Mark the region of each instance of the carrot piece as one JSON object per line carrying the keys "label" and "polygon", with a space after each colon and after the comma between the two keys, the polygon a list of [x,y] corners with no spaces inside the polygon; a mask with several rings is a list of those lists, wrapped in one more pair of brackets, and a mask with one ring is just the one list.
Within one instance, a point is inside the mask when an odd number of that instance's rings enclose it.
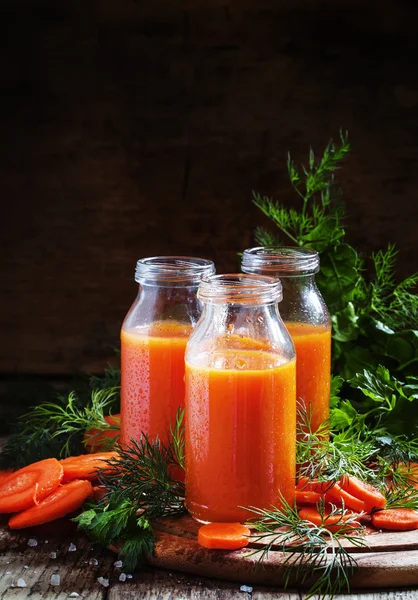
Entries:
{"label": "carrot piece", "polygon": [[93,489],[91,483],[85,480],[74,480],[67,484],[60,486],[37,505],[18,513],[10,518],[8,524],[11,529],[20,529],[50,522],[63,516],[79,508],[87,497],[93,493]]}
{"label": "carrot piece", "polygon": [[[84,433],[83,442],[85,447],[88,452],[95,453],[108,450],[109,448],[109,444],[113,440],[112,446],[119,440],[119,433],[116,429],[102,430],[95,428],[90,428]],[[120,414],[106,415],[104,418],[107,423],[113,427],[120,429]]]}
{"label": "carrot piece", "polygon": [[[309,521],[315,525],[324,527],[330,531],[333,532],[337,531],[344,526],[342,521],[346,521],[350,518],[357,515],[356,513],[349,511],[345,511],[344,515],[330,515],[331,510],[324,510],[324,521],[318,510],[314,507],[303,507],[298,513],[301,519]],[[360,523],[356,521],[348,525],[351,527],[360,527]]]}
{"label": "carrot piece", "polygon": [[114,467],[110,466],[107,461],[113,458],[118,458],[118,452],[101,452],[103,453],[87,454],[89,455],[72,456],[61,460],[60,462],[64,470],[64,474],[62,482],[66,483],[75,479],[82,479],[93,480],[97,479],[97,472],[100,468],[102,470],[113,471]]}
{"label": "carrot piece", "polygon": [[296,490],[304,491],[308,491],[317,493],[322,494],[329,490],[332,484],[328,482],[319,481],[315,480],[311,480],[306,477],[301,477],[298,481],[296,485]]}
{"label": "carrot piece", "polygon": [[318,492],[301,490],[296,489],[295,494],[296,505],[299,506],[307,504],[317,504],[324,495]]}
{"label": "carrot piece", "polygon": [[251,533],[249,529],[240,523],[220,523],[214,522],[200,527],[198,531],[198,543],[206,548],[217,549],[235,550],[247,546],[249,542],[248,537]]}
{"label": "carrot piece", "polygon": [[[364,502],[366,512],[370,512],[374,508],[384,508],[386,505],[386,500],[382,493],[378,489],[354,476],[348,475],[342,477],[339,483],[342,489],[353,496]],[[348,502],[346,506],[349,506]]]}
{"label": "carrot piece", "polygon": [[343,502],[345,506],[357,512],[365,512],[366,508],[364,502],[343,489],[339,483],[335,483],[326,493],[325,496],[326,501],[334,504],[341,505]]}
{"label": "carrot piece", "polygon": [[54,458],[49,458],[33,463],[12,473],[0,483],[0,513],[4,513],[15,512],[27,509],[41,501],[57,488],[63,477],[63,466]]}
{"label": "carrot piece", "polygon": [[4,470],[0,470],[0,484],[10,475],[14,472],[13,469],[8,469]]}
{"label": "carrot piece", "polygon": [[376,511],[372,515],[372,524],[377,529],[385,529],[399,531],[418,529],[418,511],[406,508],[398,508],[396,509],[389,509]]}

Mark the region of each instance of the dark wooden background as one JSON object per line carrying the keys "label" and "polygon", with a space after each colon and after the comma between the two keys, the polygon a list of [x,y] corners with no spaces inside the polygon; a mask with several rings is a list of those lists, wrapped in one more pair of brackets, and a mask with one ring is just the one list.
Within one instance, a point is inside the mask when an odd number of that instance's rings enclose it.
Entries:
{"label": "dark wooden background", "polygon": [[319,152],[340,127],[348,129],[354,151],[340,175],[350,216],[347,223],[351,239],[366,255],[391,241],[400,247],[399,272],[403,276],[416,269],[418,169],[418,80],[417,61],[418,5],[415,0],[382,0],[378,3],[361,0],[205,0],[0,0],[0,89],[0,196],[2,201],[0,347],[0,376],[9,377],[15,374],[66,375],[85,370],[100,372],[117,346],[121,321],[136,293],[133,275],[136,258],[158,254],[187,254],[214,258],[219,272],[238,269],[237,252],[252,244],[254,227],[264,221],[250,200],[253,189],[292,203],[285,167],[287,150],[302,161],[311,143]]}

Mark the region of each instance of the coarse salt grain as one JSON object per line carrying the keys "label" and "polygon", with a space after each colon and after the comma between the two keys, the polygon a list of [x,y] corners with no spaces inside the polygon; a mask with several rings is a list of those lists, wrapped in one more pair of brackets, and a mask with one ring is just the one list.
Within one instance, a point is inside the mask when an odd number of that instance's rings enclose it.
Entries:
{"label": "coarse salt grain", "polygon": [[105,587],[109,587],[109,580],[105,578],[101,577],[98,577],[97,580],[101,585]]}
{"label": "coarse salt grain", "polygon": [[56,574],[52,574],[51,579],[51,585],[55,586],[59,586],[60,584],[60,575],[55,573]]}
{"label": "coarse salt grain", "polygon": [[72,592],[69,596],[69,598],[78,598],[79,596],[80,595],[76,592]]}
{"label": "coarse salt grain", "polygon": [[37,546],[38,544],[37,540],[33,538],[30,538],[27,543],[28,546],[33,547]]}
{"label": "coarse salt grain", "polygon": [[240,591],[243,592],[252,593],[253,589],[253,587],[245,585],[241,585],[240,587]]}
{"label": "coarse salt grain", "polygon": [[118,560],[114,562],[114,566],[117,568],[121,568],[123,565],[122,561],[120,560]]}
{"label": "coarse salt grain", "polygon": [[127,579],[132,579],[133,578],[132,574],[128,574],[126,575]]}
{"label": "coarse salt grain", "polygon": [[17,587],[22,588],[26,587],[26,583],[24,579],[23,578],[19,578],[17,582]]}
{"label": "coarse salt grain", "polygon": [[121,572],[123,573],[120,573],[119,577],[119,581],[123,582],[126,581],[127,577],[125,573]]}
{"label": "coarse salt grain", "polygon": [[95,558],[91,558],[89,561],[89,565],[92,566],[97,566],[99,564],[97,559]]}
{"label": "coarse salt grain", "polygon": [[52,559],[56,559],[57,557],[57,553],[54,551],[52,551],[49,555],[50,558]]}
{"label": "coarse salt grain", "polygon": [[72,542],[68,548],[68,551],[71,552],[76,551],[77,549],[76,544],[75,546]]}

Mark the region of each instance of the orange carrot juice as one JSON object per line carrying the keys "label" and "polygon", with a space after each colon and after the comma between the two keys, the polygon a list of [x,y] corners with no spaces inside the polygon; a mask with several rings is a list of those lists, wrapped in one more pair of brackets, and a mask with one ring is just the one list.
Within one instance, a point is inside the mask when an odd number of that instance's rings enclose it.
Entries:
{"label": "orange carrot juice", "polygon": [[156,322],[146,328],[122,329],[121,336],[121,444],[127,444],[131,438],[138,440],[142,432],[154,439],[157,435],[166,444],[171,425],[174,425],[177,409],[184,406],[184,357],[187,341],[191,331],[190,325],[170,320]]}
{"label": "orange carrot juice", "polygon": [[329,417],[331,359],[331,329],[325,326],[316,326],[309,324],[290,322],[285,323],[295,345],[297,359],[296,378],[296,397],[304,400],[311,416],[312,431],[316,431],[320,424]]}
{"label": "orange carrot juice", "polygon": [[199,521],[242,522],[251,517],[251,513],[239,507],[252,506],[268,508],[272,505],[280,506],[280,491],[289,503],[293,503],[295,486],[295,427],[296,419],[295,360],[276,367],[278,357],[271,354],[254,350],[224,350],[219,357],[213,356],[214,369],[186,363],[186,508]]}

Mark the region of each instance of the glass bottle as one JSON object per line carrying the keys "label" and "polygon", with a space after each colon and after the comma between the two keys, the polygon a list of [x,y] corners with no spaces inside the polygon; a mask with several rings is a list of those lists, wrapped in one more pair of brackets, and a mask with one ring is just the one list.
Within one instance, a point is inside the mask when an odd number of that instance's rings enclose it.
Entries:
{"label": "glass bottle", "polygon": [[139,286],[138,294],[123,322],[121,332],[121,444],[126,445],[131,438],[138,440],[142,432],[153,438],[157,436],[166,444],[171,425],[174,425],[177,409],[184,406],[184,356],[187,340],[201,313],[201,304],[196,295],[201,277],[215,272],[213,261],[199,258],[175,256],[161,256],[140,259],[136,266],[135,279]]}
{"label": "glass bottle", "polygon": [[258,247],[245,250],[242,257],[242,271],[246,273],[269,275],[280,279],[283,287],[283,300],[280,306],[280,313],[295,345],[297,357],[297,398],[303,399],[311,419],[311,426],[314,432],[329,415],[331,364],[331,321],[326,305],[315,283],[315,275],[320,269],[320,258],[316,251],[298,247],[275,247]]}
{"label": "glass bottle", "polygon": [[295,352],[293,343],[279,315],[277,304],[281,298],[281,283],[273,278],[239,274],[213,276],[202,279],[198,292],[203,307],[201,317],[188,342],[186,352],[186,447],[186,506],[191,515],[203,522],[244,522],[251,514],[240,507],[251,506],[267,508],[272,505],[280,506],[280,492],[291,505],[294,499],[295,477],[296,401],[295,376]]}

